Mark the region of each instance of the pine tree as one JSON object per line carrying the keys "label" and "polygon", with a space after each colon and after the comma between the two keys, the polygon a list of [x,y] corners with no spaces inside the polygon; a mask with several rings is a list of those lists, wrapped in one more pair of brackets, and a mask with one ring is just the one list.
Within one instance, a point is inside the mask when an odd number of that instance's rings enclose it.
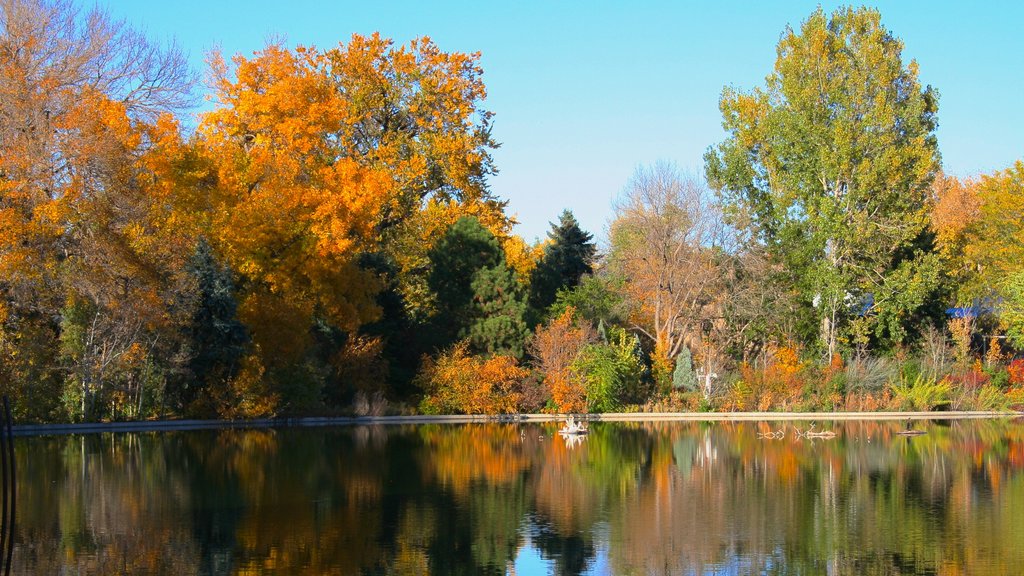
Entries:
{"label": "pine tree", "polygon": [[547,233],[551,243],[546,247],[543,257],[531,275],[529,302],[533,318],[531,323],[535,325],[541,321],[546,310],[553,304],[560,289],[571,289],[579,283],[582,276],[592,272],[597,247],[593,242],[593,236],[581,229],[571,211],[563,210],[557,225],[552,222],[552,229]]}
{"label": "pine tree", "polygon": [[516,278],[515,272],[502,263],[497,266],[482,269],[477,272],[472,283],[474,298],[474,310],[476,318],[468,328],[467,334],[475,351],[489,355],[509,355],[520,359],[523,355],[525,342],[529,332],[526,321],[526,305],[523,290]]}
{"label": "pine tree", "polygon": [[497,266],[503,262],[504,254],[497,239],[473,217],[463,217],[454,223],[446,233],[432,248],[429,253],[431,268],[428,278],[428,284],[436,299],[436,312],[432,321],[434,336],[434,348],[439,349],[446,348],[457,339],[466,336],[469,325],[474,321],[475,312],[473,307],[474,297],[473,280],[480,270]]}
{"label": "pine tree", "polygon": [[177,394],[171,400],[178,404],[179,409],[186,410],[210,386],[225,382],[233,377],[250,341],[247,330],[237,317],[237,304],[231,270],[218,262],[210,246],[204,239],[200,239],[189,265],[189,271],[196,281],[196,302],[192,320],[187,329],[192,354],[188,366],[188,373],[177,389]]}

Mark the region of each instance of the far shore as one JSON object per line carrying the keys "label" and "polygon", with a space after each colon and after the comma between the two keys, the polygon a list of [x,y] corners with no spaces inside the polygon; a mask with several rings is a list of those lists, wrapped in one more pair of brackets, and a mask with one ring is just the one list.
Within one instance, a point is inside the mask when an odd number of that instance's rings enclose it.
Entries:
{"label": "far shore", "polygon": [[[364,425],[447,424],[510,422],[515,423],[555,422],[566,420],[567,414],[503,414],[499,415],[419,415],[351,417],[309,417],[242,420],[170,420],[98,423],[19,425],[13,426],[13,435],[20,436],[83,434],[111,432],[176,431],[209,429],[342,426]],[[727,421],[764,421],[913,420],[989,419],[1024,417],[1024,412],[1004,411],[953,411],[949,412],[690,412],[668,413],[611,413],[574,415],[578,419],[607,422]]]}

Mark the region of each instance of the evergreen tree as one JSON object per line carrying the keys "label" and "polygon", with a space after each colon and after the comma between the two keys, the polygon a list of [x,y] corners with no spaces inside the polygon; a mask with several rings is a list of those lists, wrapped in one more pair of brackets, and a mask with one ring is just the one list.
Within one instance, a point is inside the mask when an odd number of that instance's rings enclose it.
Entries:
{"label": "evergreen tree", "polygon": [[523,290],[516,278],[515,272],[502,263],[496,266],[479,270],[474,277],[472,284],[474,299],[475,319],[468,329],[471,346],[478,352],[490,355],[510,355],[520,359],[523,355],[525,342],[529,332],[526,321],[526,306]]}
{"label": "evergreen tree", "polygon": [[504,262],[504,254],[497,239],[473,217],[463,217],[458,220],[432,248],[429,253],[431,268],[428,278],[428,285],[436,299],[436,313],[432,322],[435,349],[446,348],[457,339],[467,336],[467,331],[475,316],[473,280],[480,270],[497,266]]}
{"label": "evergreen tree", "polygon": [[675,359],[676,364],[673,374],[672,384],[673,388],[692,392],[698,389],[697,378],[693,368],[691,353],[687,347],[683,346],[680,350]]}
{"label": "evergreen tree", "polygon": [[596,250],[592,235],[582,230],[570,210],[563,210],[557,225],[553,223],[548,235],[550,243],[545,249],[544,255],[531,275],[529,302],[533,314],[532,325],[540,322],[545,311],[555,302],[559,289],[571,289],[579,283],[582,275],[592,273]]}
{"label": "evergreen tree", "polygon": [[186,377],[180,383],[171,399],[179,409],[186,410],[210,386],[225,382],[234,376],[240,360],[245,353],[249,342],[249,336],[245,327],[238,319],[234,286],[231,270],[218,262],[210,246],[204,239],[200,240],[187,268],[196,281],[196,301],[193,317],[187,328],[191,354]]}

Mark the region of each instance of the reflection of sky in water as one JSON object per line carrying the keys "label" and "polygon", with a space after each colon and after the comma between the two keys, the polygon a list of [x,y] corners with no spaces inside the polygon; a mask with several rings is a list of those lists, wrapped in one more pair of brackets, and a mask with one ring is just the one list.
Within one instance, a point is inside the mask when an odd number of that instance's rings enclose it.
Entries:
{"label": "reflection of sky in water", "polygon": [[[556,576],[556,567],[554,559],[545,559],[529,538],[527,538],[517,552],[514,563],[515,575],[520,576],[548,575]],[[588,564],[588,569],[582,573],[586,576],[606,576],[612,574],[608,560],[608,548],[603,546],[598,549],[596,556]]]}
{"label": "reflection of sky in water", "polygon": [[531,541],[528,538],[519,549],[514,564],[516,576],[540,575],[553,574],[554,568],[554,562],[541,557],[540,552],[533,546]]}

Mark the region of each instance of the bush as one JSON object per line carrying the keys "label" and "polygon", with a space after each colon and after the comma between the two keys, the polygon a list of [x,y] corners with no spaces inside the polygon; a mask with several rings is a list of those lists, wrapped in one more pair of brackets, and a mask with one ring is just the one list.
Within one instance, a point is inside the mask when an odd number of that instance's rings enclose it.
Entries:
{"label": "bush", "polygon": [[993,386],[984,386],[978,393],[973,404],[973,409],[983,411],[1003,411],[1009,409],[1010,405],[1010,399],[999,389]]}
{"label": "bush", "polygon": [[951,388],[949,380],[945,379],[938,381],[919,373],[913,380],[901,376],[899,383],[891,383],[892,399],[895,408],[899,410],[918,411],[929,411],[950,405]]}
{"label": "bush", "polygon": [[693,392],[697,390],[698,385],[696,375],[693,368],[691,354],[688,348],[683,346],[675,360],[675,367],[672,378],[672,387],[676,390],[683,390],[689,392]]}
{"label": "bush", "polygon": [[577,413],[586,411],[586,392],[583,382],[573,374],[571,367],[585,347],[596,340],[595,331],[585,322],[577,322],[575,309],[569,306],[558,316],[550,320],[546,325],[538,326],[528,345],[528,350],[532,358],[533,367],[542,375],[545,392],[552,398],[555,411]]}
{"label": "bush", "polygon": [[853,392],[874,393],[883,391],[887,382],[893,379],[895,370],[894,364],[886,358],[861,357],[850,360],[845,369],[845,379],[846,389]]}
{"label": "bush", "polygon": [[1019,358],[1012,361],[1007,367],[1008,378],[1010,386],[1014,386],[1015,387],[1024,385],[1024,358]]}
{"label": "bush", "polygon": [[520,398],[519,385],[528,375],[528,371],[518,366],[516,360],[509,356],[497,356],[487,359],[468,355],[468,343],[464,341],[457,344],[433,361],[428,359],[424,364],[424,369],[414,381],[426,392],[419,409],[425,414],[450,414],[454,413],[477,414],[513,413],[517,411]]}
{"label": "bush", "polygon": [[618,410],[627,401],[638,396],[644,371],[640,351],[640,347],[636,337],[620,329],[613,329],[611,342],[586,345],[572,366],[571,373],[583,383],[586,394],[586,408],[592,412],[608,412]]}

